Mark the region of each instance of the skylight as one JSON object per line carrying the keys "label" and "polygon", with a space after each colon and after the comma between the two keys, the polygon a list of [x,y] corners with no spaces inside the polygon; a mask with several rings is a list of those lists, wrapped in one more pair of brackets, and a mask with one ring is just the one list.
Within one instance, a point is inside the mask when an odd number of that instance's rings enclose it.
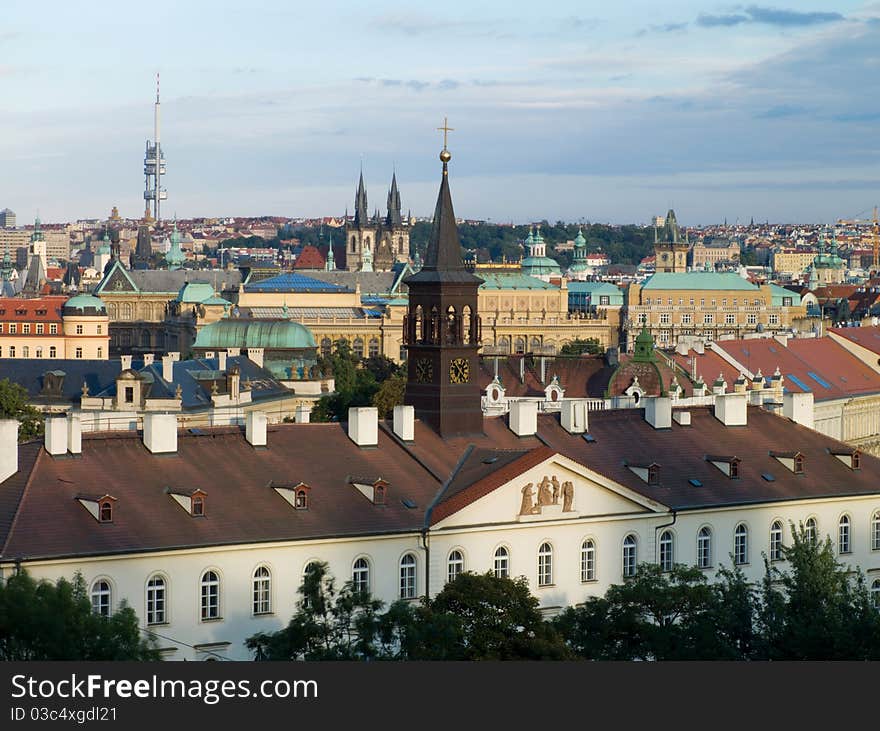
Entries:
{"label": "skylight", "polygon": [[765,481],[769,482],[773,482],[775,481],[775,477],[770,473],[762,473],[762,477]]}
{"label": "skylight", "polygon": [[688,480],[689,484],[690,484],[695,487],[701,487],[703,483],[699,480],[694,478],[692,478]]}
{"label": "skylight", "polygon": [[584,433],[583,438],[586,442],[591,443],[595,443],[596,441],[595,437],[588,433]]}
{"label": "skylight", "polygon": [[831,385],[817,374],[811,371],[807,373],[809,377],[810,377],[826,389],[831,389]]}
{"label": "skylight", "polygon": [[[810,392],[812,389],[797,377],[791,374],[786,374],[786,378],[787,378],[793,382],[799,387],[806,392]],[[829,388],[831,387],[825,386]]]}

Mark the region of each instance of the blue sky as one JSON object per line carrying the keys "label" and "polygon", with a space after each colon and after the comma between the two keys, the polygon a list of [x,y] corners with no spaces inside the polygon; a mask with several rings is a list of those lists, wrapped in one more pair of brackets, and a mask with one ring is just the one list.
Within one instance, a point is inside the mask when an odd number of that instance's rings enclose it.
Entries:
{"label": "blue sky", "polygon": [[131,217],[141,212],[143,141],[151,134],[154,73],[162,72],[162,139],[168,163],[166,208],[181,215],[333,215],[351,207],[362,160],[371,207],[382,206],[395,165],[405,207],[417,215],[431,214],[438,180],[439,127],[445,114],[450,119],[451,178],[457,215],[500,221],[571,220],[642,222],[673,205],[683,223],[700,224],[724,220],[822,221],[865,215],[880,199],[880,3],[791,0],[768,4],[697,2],[460,2],[287,3],[276,0],[125,3],[92,0],[79,3],[6,0],[0,40],[0,83],[5,103],[0,122],[0,206],[10,206],[24,221],[38,211],[49,221],[106,216],[112,204]]}

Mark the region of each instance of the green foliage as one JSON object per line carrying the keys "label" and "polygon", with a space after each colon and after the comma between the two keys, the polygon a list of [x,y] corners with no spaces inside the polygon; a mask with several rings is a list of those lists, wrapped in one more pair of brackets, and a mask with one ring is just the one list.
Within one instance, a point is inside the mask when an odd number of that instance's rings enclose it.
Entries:
{"label": "green foliage", "polygon": [[19,441],[23,442],[42,436],[44,429],[44,422],[42,414],[29,404],[28,392],[22,385],[12,382],[6,377],[0,381],[0,419],[15,419],[19,421]]}
{"label": "green foliage", "polygon": [[77,572],[72,582],[62,578],[54,584],[45,581],[37,582],[23,570],[0,582],[0,661],[38,660],[73,661],[95,660],[161,660],[153,640],[142,638],[136,613],[123,603],[115,614],[107,618],[94,614],[83,578]]}
{"label": "green foliage", "polygon": [[374,394],[372,403],[378,409],[379,419],[387,419],[392,417],[394,407],[403,403],[406,383],[406,374],[402,372],[385,380],[379,387],[378,391]]}
{"label": "green foliage", "polygon": [[[335,343],[333,353],[320,359],[319,365],[322,371],[334,374],[335,392],[321,397],[313,409],[310,420],[321,422],[346,420],[349,407],[376,405],[375,400],[382,384],[396,377],[401,368],[386,356],[374,356],[366,358],[359,358],[354,355],[347,341],[340,340]],[[397,381],[388,387],[380,398],[383,405],[390,404],[390,409],[396,404],[391,402],[395,396]]]}
{"label": "green foliage", "polygon": [[594,338],[585,339],[578,338],[568,343],[564,344],[560,350],[560,355],[565,356],[579,356],[586,353],[591,355],[603,352],[598,340]]}

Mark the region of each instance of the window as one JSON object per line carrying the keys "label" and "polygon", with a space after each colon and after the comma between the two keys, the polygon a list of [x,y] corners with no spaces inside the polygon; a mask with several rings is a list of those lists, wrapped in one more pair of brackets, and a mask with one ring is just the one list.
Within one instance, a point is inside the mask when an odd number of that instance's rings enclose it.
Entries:
{"label": "window", "polygon": [[16,356],[16,347],[14,346],[10,346],[9,349],[9,357],[11,358],[15,358]]}
{"label": "window", "polygon": [[649,485],[659,485],[659,466],[655,464],[650,464],[647,469],[647,481]]}
{"label": "window", "polygon": [[448,555],[447,566],[447,581],[450,582],[454,581],[464,570],[464,563],[463,554],[458,550],[454,550]]}
{"label": "window", "polygon": [[353,587],[356,592],[368,592],[370,588],[370,565],[368,560],[362,557],[356,560],[353,566],[352,575],[352,579]]}
{"label": "window", "polygon": [[102,347],[98,347],[97,350],[97,357],[98,359],[102,359],[103,357],[103,349]]}
{"label": "window", "polygon": [[880,550],[880,510],[873,512],[871,523],[871,550]]}
{"label": "window", "polygon": [[553,549],[549,543],[544,543],[539,547],[538,558],[538,586],[550,586],[553,582],[553,569],[552,565],[553,559]]}
{"label": "window", "polygon": [[49,334],[56,335],[58,331],[57,324],[52,323],[54,324],[50,324],[49,329]]}
{"label": "window", "polygon": [[332,343],[330,339],[326,337],[321,339],[321,355],[324,357],[328,357],[331,353],[332,347]]}
{"label": "window", "polygon": [[357,358],[362,358],[364,354],[364,342],[362,338],[359,337],[354,339],[352,353]]}
{"label": "window", "polygon": [[26,334],[30,334],[30,323],[26,323],[22,325],[22,333],[28,335]]}
{"label": "window", "polygon": [[157,575],[153,575],[147,583],[146,600],[147,625],[164,624],[166,621],[166,583],[164,577]]}
{"label": "window", "polygon": [[669,325],[671,321],[670,319],[671,317],[670,313],[661,313],[660,318],[660,324],[663,325]]}
{"label": "window", "polygon": [[12,334],[16,334],[17,332],[17,324],[15,323],[10,323],[9,326],[9,333]]}
{"label": "window", "polygon": [[44,334],[44,324],[42,323],[37,323],[36,326],[36,334],[40,335]]}
{"label": "window", "polygon": [[757,315],[754,313],[751,313],[747,314],[747,324],[750,325],[756,325],[757,323]]}
{"label": "window", "polygon": [[631,577],[635,575],[637,562],[637,542],[635,536],[631,534],[626,536],[623,542],[623,570],[622,572],[624,577]]}
{"label": "window", "polygon": [[215,571],[209,570],[204,572],[200,580],[201,598],[201,620],[206,621],[220,618],[220,607],[219,603],[220,597],[220,580],[218,575]]}
{"label": "window", "polygon": [[817,542],[817,524],[814,518],[810,517],[804,524],[804,533],[806,540],[815,545]]}
{"label": "window", "polygon": [[193,494],[191,498],[191,514],[195,517],[203,517],[205,514],[205,496],[202,494]]}
{"label": "window", "polygon": [[255,571],[253,575],[253,615],[259,615],[271,613],[271,575],[269,569],[264,566],[259,566]]}
{"label": "window", "polygon": [[29,358],[30,356],[30,351],[29,346],[23,346],[22,349],[22,357],[25,358]]}
{"label": "window", "polygon": [[113,508],[111,500],[105,500],[100,502],[99,507],[99,522],[112,522],[112,518]]}
{"label": "window", "polygon": [[860,452],[856,449],[851,456],[851,467],[854,471],[860,469]]}
{"label": "window", "polygon": [[375,485],[374,490],[373,503],[376,505],[385,505],[385,485]]}
{"label": "window", "polygon": [[134,403],[134,386],[125,386],[124,389],[124,403]]}
{"label": "window", "polygon": [[595,542],[591,539],[587,539],[582,543],[581,550],[581,582],[596,581],[596,553]]}
{"label": "window", "polygon": [[659,544],[659,563],[662,571],[672,571],[674,560],[674,541],[672,533],[668,530],[661,533]]}
{"label": "window", "polygon": [[712,533],[710,527],[702,527],[698,533],[697,542],[697,562],[698,568],[704,569],[712,566]]}
{"label": "window", "polygon": [[771,561],[778,561],[783,559],[782,547],[783,537],[783,527],[781,521],[776,520],[772,523],[770,531],[769,557]]}
{"label": "window", "polygon": [[92,611],[96,614],[105,617],[109,617],[111,608],[111,588],[109,582],[105,580],[98,580],[92,586],[90,595],[91,599]]}
{"label": "window", "polygon": [[96,326],[96,332],[98,335],[102,335],[102,327],[100,324]]}
{"label": "window", "polygon": [[725,324],[730,325],[736,325],[736,317],[735,313],[727,313],[725,316]]}
{"label": "window", "polygon": [[378,339],[374,338],[369,341],[368,348],[368,353],[369,357],[373,358],[379,356],[379,343]]}
{"label": "window", "polygon": [[36,357],[37,358],[42,358],[43,356],[43,348],[41,347],[36,347],[35,351]]}
{"label": "window", "polygon": [[82,359],[83,355],[83,350],[80,346],[75,349],[75,357],[78,359]]}
{"label": "window", "polygon": [[599,304],[600,306],[605,305],[610,305],[610,296],[608,295],[600,295],[599,300]]}
{"label": "window", "polygon": [[796,454],[793,460],[793,470],[792,470],[794,474],[802,474],[804,470],[804,457],[800,454]]}
{"label": "window", "polygon": [[499,547],[495,552],[494,557],[494,573],[497,578],[509,578],[509,552],[507,548],[503,547]]}
{"label": "window", "polygon": [[769,325],[774,326],[778,326],[779,324],[779,316],[776,314],[770,314],[769,317]]}
{"label": "window", "polygon": [[851,553],[851,530],[850,519],[848,515],[845,515],[840,518],[839,523],[838,548],[839,554],[847,554]]}
{"label": "window", "polygon": [[692,323],[692,316],[690,313],[686,313],[681,315],[681,324],[684,325],[691,325]]}
{"label": "window", "polygon": [[49,351],[49,357],[52,358],[56,358],[57,356],[57,350],[56,346],[50,346]]}
{"label": "window", "polygon": [[741,523],[736,526],[734,536],[734,563],[738,565],[748,564],[748,528]]}
{"label": "window", "polygon": [[79,324],[77,325],[76,326],[76,335],[82,335],[83,333],[83,325]]}
{"label": "window", "polygon": [[412,599],[416,597],[416,559],[413,554],[407,553],[400,559],[399,574],[400,599]]}
{"label": "window", "polygon": [[306,490],[301,488],[296,491],[295,496],[295,509],[300,510],[308,510],[308,494]]}
{"label": "window", "polygon": [[714,314],[712,313],[708,313],[704,314],[704,324],[709,325],[715,324],[714,323]]}
{"label": "window", "polygon": [[876,579],[872,582],[871,589],[871,595],[873,606],[878,609],[880,609],[880,579]]}

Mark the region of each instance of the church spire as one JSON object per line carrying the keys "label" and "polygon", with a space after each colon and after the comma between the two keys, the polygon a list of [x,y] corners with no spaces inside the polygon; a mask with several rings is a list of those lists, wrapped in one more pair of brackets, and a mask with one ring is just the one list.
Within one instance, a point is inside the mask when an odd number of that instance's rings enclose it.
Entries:
{"label": "church spire", "polygon": [[400,196],[397,184],[395,171],[392,177],[391,187],[388,194],[387,203],[387,210],[386,225],[393,228],[402,227],[401,207]]}
{"label": "church spire", "polygon": [[355,201],[354,226],[361,227],[368,225],[369,221],[368,216],[368,210],[367,197],[362,170],[361,171]]}
{"label": "church spire", "polygon": [[447,151],[444,134],[444,147],[439,156],[442,163],[442,179],[434,214],[433,224],[422,271],[449,271],[460,270],[464,268],[461,255],[461,247],[457,229],[448,180],[448,163],[452,155]]}

